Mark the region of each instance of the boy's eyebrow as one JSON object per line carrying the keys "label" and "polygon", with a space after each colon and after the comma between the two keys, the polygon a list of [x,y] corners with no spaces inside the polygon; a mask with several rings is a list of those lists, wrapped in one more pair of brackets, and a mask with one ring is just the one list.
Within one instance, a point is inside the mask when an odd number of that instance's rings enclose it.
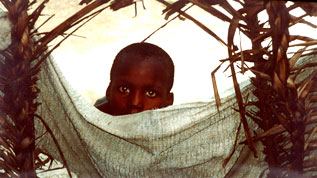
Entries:
{"label": "boy's eyebrow", "polygon": [[152,89],[160,91],[164,89],[163,85],[153,84],[148,84],[150,85],[146,85],[145,88],[148,89]]}

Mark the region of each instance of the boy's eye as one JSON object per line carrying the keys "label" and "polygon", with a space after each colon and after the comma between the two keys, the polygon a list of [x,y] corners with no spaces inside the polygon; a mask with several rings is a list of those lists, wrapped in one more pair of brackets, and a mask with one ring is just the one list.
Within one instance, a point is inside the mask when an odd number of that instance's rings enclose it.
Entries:
{"label": "boy's eye", "polygon": [[146,91],[146,95],[149,97],[155,97],[157,95],[155,91],[149,90],[150,91]]}
{"label": "boy's eye", "polygon": [[129,93],[130,92],[129,88],[125,86],[121,86],[120,88],[119,86],[119,91],[122,93]]}

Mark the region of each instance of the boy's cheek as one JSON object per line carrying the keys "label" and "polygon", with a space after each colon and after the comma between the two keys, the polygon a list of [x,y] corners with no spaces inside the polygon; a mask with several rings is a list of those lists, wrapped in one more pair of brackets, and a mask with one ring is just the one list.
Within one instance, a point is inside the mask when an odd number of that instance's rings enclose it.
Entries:
{"label": "boy's cheek", "polygon": [[119,101],[121,102],[115,101],[117,102],[114,102],[110,105],[113,107],[111,107],[114,112],[115,115],[122,115],[127,114],[127,104],[125,102]]}
{"label": "boy's cheek", "polygon": [[126,98],[119,95],[114,95],[110,98],[109,103],[112,107],[113,108],[120,109],[124,108],[127,102],[127,99]]}
{"label": "boy's cheek", "polygon": [[123,108],[121,107],[126,106],[127,102],[127,99],[123,97],[116,97],[114,101],[115,105],[118,107]]}
{"label": "boy's cheek", "polygon": [[162,98],[158,98],[154,99],[151,99],[146,101],[148,102],[144,103],[144,110],[149,110],[156,109],[160,108],[165,107]]}

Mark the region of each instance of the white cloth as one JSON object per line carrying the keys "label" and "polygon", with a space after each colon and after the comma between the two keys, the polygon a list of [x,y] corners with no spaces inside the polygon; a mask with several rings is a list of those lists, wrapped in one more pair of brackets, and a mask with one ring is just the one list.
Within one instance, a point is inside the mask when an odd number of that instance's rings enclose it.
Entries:
{"label": "white cloth", "polygon": [[[67,161],[73,172],[80,176],[124,177],[224,177],[230,170],[238,158],[244,146],[238,145],[235,154],[224,169],[222,163],[232,150],[238,126],[240,122],[238,113],[231,108],[235,106],[235,100],[233,95],[223,99],[224,103],[220,110],[219,116],[214,102],[208,103],[194,103],[179,105],[157,110],[146,111],[138,114],[119,116],[112,116],[101,112],[91,105],[69,86],[56,65],[52,59],[42,66],[39,87],[42,91],[38,101],[43,103],[40,108],[39,113],[51,127],[66,157]],[[253,156],[248,156],[253,162],[241,166],[243,176],[257,177],[265,166],[261,155],[255,164]],[[38,145],[54,155],[57,159],[61,160],[50,137],[46,135],[40,139]],[[40,136],[43,132],[42,127],[38,127],[37,131]],[[243,130],[239,136],[239,142],[244,139]],[[244,91],[244,95],[250,91],[249,85]]]}

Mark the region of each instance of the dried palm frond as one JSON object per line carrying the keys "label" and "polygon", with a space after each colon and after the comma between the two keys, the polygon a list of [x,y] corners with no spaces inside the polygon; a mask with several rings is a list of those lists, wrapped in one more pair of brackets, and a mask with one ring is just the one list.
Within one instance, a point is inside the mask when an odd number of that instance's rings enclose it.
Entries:
{"label": "dried palm frond", "polygon": [[[163,3],[168,7],[164,10],[167,18],[174,13],[181,13],[181,9],[185,7],[188,3],[192,3],[214,16],[230,24],[228,31],[228,40],[226,44],[228,48],[228,58],[221,61],[221,65],[228,60],[232,75],[240,115],[244,128],[246,139],[243,143],[247,144],[252,151],[256,152],[253,146],[253,142],[260,140],[264,146],[265,159],[269,166],[267,177],[285,177],[310,173],[317,170],[316,155],[316,140],[317,132],[315,128],[317,121],[316,103],[317,99],[317,87],[316,60],[317,62],[316,49],[312,47],[316,44],[316,39],[304,36],[291,36],[289,33],[289,28],[299,23],[303,23],[316,29],[316,25],[303,19],[306,16],[316,16],[317,12],[317,3],[301,2],[295,2],[287,8],[286,1],[266,1],[236,0],[242,7],[236,10],[228,1],[206,0],[180,0],[175,2],[171,5],[166,4],[164,0],[156,0]],[[239,85],[237,81],[235,67],[235,62],[240,62],[241,74],[246,70],[250,70],[256,76],[250,79],[255,88],[253,92],[258,101],[244,103],[241,96]],[[241,31],[247,37],[252,41],[252,49],[242,50],[238,51],[238,46],[234,44],[233,39],[237,30]],[[220,107],[220,97],[217,89],[215,73],[220,67],[219,65],[212,73],[212,78],[217,106]],[[254,128],[249,128],[247,117],[254,121],[263,132],[252,136],[251,133],[256,133]],[[299,17],[296,17],[290,14],[290,11],[297,8],[302,9],[307,13]],[[287,54],[290,47],[303,46],[303,48],[294,53],[292,57],[288,57]],[[267,22],[260,22],[257,15],[264,11],[268,16]],[[250,105],[256,106],[259,110],[256,112],[248,111],[245,107]],[[215,5],[223,9],[227,14],[215,9]],[[289,45],[295,40],[300,40],[305,42]],[[246,61],[253,63],[253,67],[248,67],[245,63]],[[270,42],[267,46],[263,46],[263,42],[270,40]],[[216,35],[212,34],[210,35],[218,39]],[[306,56],[305,60],[302,56]],[[206,31],[204,26],[203,30]]]}
{"label": "dried palm frond", "polygon": [[146,9],[144,4],[144,0],[115,0],[111,3],[110,8],[111,9],[115,11],[116,11],[125,7],[129,6],[133,4],[135,5],[135,16],[137,16],[137,1],[141,1],[144,9]]}
{"label": "dried palm frond", "polygon": [[[293,171],[296,175],[310,173],[317,170],[316,155],[317,132],[315,127],[317,122],[316,104],[317,100],[317,72],[313,72],[317,64],[313,61],[301,61],[303,56],[316,54],[316,48],[310,48],[316,44],[316,39],[303,36],[289,36],[289,27],[301,23],[314,27],[317,25],[303,20],[304,16],[316,16],[316,3],[308,3],[295,2],[287,8],[285,1],[269,1],[235,0],[243,7],[239,9],[234,9],[229,2],[224,0],[180,0],[170,4],[162,0],[156,0],[168,6],[165,10],[166,18],[176,13],[189,19],[221,43],[228,47],[228,58],[220,62],[229,61],[229,65],[232,75],[241,120],[247,140],[245,142],[256,155],[257,150],[253,147],[253,142],[260,140],[264,146],[264,152],[269,167],[267,175],[271,177],[289,177]],[[82,25],[104,9],[94,10],[111,0],[81,0],[80,5],[86,4],[84,8],[52,30],[46,33],[37,40],[33,38],[38,33],[34,26],[45,6],[46,0],[29,15],[27,10],[36,1],[20,0],[0,0],[9,13],[9,17],[13,24],[12,33],[12,45],[4,51],[0,51],[4,59],[0,64],[1,73],[0,78],[0,127],[0,171],[0,177],[36,177],[34,169],[48,161],[41,162],[36,156],[41,150],[36,149],[34,143],[34,119],[40,119],[45,127],[45,121],[35,113],[40,103],[34,102],[40,91],[37,87],[37,79],[36,75],[40,69],[40,65],[54,49]],[[199,21],[182,11],[187,4],[195,5],[214,16],[230,24],[226,43],[216,34]],[[237,79],[235,65],[237,61],[241,64],[242,74],[246,69],[251,71],[256,75],[251,80],[255,88],[253,94],[257,97],[257,101],[246,103],[242,100],[240,89]],[[243,50],[234,43],[233,39],[238,29],[252,41],[252,49]],[[67,35],[60,43],[49,49],[48,44],[57,37],[76,25],[78,27]],[[110,5],[114,11],[137,2],[128,0],[122,1],[114,0]],[[252,135],[254,128],[249,127],[247,116],[251,119],[262,129],[262,133]],[[302,8],[307,14],[297,17],[290,15],[290,11],[297,8]],[[212,74],[217,106],[220,106],[220,97],[216,88],[216,79],[214,75],[219,67]],[[287,56],[288,49],[294,46],[304,46],[291,57]],[[266,22],[260,23],[257,16],[262,11],[266,12],[269,18]],[[251,112],[246,109],[251,104],[258,108],[258,112]],[[266,39],[272,41],[266,46],[261,45]],[[294,40],[300,40],[305,42],[291,45]],[[254,67],[248,67],[245,62],[252,62]],[[215,6],[222,8],[226,14],[218,10]],[[51,129],[47,128],[49,134]]]}
{"label": "dried palm frond", "polygon": [[[3,58],[0,63],[1,74],[0,77],[0,125],[1,129],[0,134],[0,177],[36,177],[35,169],[48,161],[41,162],[37,155],[42,152],[35,147],[34,119],[39,119],[46,126],[45,121],[39,116],[35,114],[40,103],[35,102],[40,90],[37,86],[37,79],[36,75],[40,70],[40,65],[55,48],[81,26],[103,10],[104,9],[94,10],[98,7],[108,2],[110,0],[95,0],[52,30],[41,36],[38,36],[38,40],[34,40],[33,36],[37,35],[37,30],[34,25],[38,19],[48,0],[44,0],[30,15],[28,11],[35,1],[21,0],[0,0],[0,1],[8,11],[9,17],[13,25],[11,34],[12,38],[12,44],[6,49],[0,52]],[[54,39],[76,25],[79,26],[68,35],[59,43],[51,49],[48,50],[48,44]],[[63,159],[65,165],[68,170],[67,162]],[[46,127],[48,133],[52,133],[48,127]],[[58,149],[60,150],[56,139],[55,139]]]}

